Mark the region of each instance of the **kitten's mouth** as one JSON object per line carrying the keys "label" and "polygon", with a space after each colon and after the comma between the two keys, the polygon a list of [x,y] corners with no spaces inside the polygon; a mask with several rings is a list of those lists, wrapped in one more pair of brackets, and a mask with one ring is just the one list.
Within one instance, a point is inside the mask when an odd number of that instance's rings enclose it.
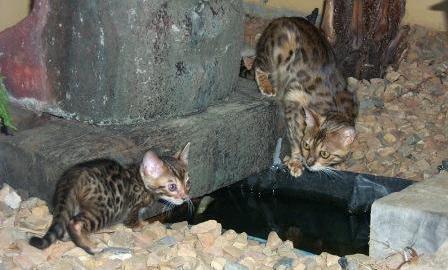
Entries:
{"label": "kitten's mouth", "polygon": [[179,205],[183,204],[186,200],[182,199],[179,199],[170,197],[163,195],[162,196],[161,195],[159,199],[162,203],[166,204],[168,203],[170,204]]}

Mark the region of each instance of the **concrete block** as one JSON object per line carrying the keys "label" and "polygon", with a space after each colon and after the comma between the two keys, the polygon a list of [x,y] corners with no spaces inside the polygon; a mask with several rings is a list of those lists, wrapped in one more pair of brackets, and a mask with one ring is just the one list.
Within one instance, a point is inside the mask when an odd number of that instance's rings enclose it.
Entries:
{"label": "concrete block", "polygon": [[205,110],[208,106],[226,97],[235,90],[239,70],[240,52],[243,36],[242,0],[219,1],[179,0],[166,1],[162,0],[134,1],[130,0],[96,1],[73,1],[35,0],[31,15],[22,22],[0,33],[0,71],[5,77],[5,84],[13,96],[43,111],[50,111],[61,116],[99,123],[132,123],[157,118],[177,117]]}
{"label": "concrete block", "polygon": [[372,206],[371,215],[371,227],[369,247],[369,255],[377,259],[382,259],[395,252],[401,251],[406,247],[411,247],[416,250],[418,254],[434,254],[448,238],[448,174],[444,173],[425,181],[417,183],[397,193],[393,193],[374,202]]}
{"label": "concrete block", "polygon": [[[224,103],[210,107],[204,112],[176,119],[153,121],[138,125],[96,126],[78,122],[50,117],[27,129],[22,129],[13,136],[0,136],[0,183],[7,182],[13,187],[48,200],[52,197],[56,181],[61,173],[70,166],[80,162],[97,158],[113,158],[122,163],[138,162],[146,150],[153,149],[162,154],[172,154],[187,142],[191,140],[190,157],[190,168],[192,180],[192,196],[203,195],[265,169],[270,165],[276,141],[275,124],[277,114],[275,104],[262,98],[253,89],[249,91],[238,91]],[[28,121],[35,118],[25,113],[20,119]]]}

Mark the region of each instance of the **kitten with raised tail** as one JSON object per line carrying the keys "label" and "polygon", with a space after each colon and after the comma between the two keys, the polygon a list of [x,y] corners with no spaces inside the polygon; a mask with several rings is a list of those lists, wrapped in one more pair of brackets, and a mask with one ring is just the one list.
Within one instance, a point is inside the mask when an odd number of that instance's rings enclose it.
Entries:
{"label": "kitten with raised tail", "polygon": [[88,234],[119,223],[124,223],[127,227],[135,228],[143,225],[142,221],[139,216],[140,211],[160,199],[175,205],[179,205],[185,202],[191,203],[188,195],[190,188],[190,182],[187,168],[190,142],[184,148],[173,156],[159,156],[151,151],[146,152],[141,163],[125,167],[112,160],[104,159],[90,161],[76,165],[65,172],[58,181],[53,199],[53,221],[48,231],[42,238],[32,237],[29,242],[33,246],[44,250],[58,239],[63,239],[67,233],[75,244],[90,254],[101,252],[89,239]]}
{"label": "kitten with raised tail", "polygon": [[285,157],[284,161],[292,176],[296,177],[301,175],[305,167],[312,171],[334,172],[332,166],[342,162],[348,158],[350,151],[350,147],[356,137],[355,122],[358,112],[358,102],[355,94],[346,88],[346,81],[340,72],[332,49],[326,39],[316,27],[305,19],[296,17],[284,17],[275,19],[269,24],[262,34],[257,44],[254,64],[255,76],[260,92],[267,96],[274,96],[279,103],[284,114],[291,151],[290,155]]}

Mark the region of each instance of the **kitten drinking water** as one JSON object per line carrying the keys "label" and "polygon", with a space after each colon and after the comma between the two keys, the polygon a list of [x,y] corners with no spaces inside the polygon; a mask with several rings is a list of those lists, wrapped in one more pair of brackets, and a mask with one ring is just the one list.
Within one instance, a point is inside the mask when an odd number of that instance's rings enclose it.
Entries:
{"label": "kitten drinking water", "polygon": [[135,164],[125,167],[114,161],[105,159],[85,162],[68,169],[60,178],[57,184],[53,204],[54,208],[52,224],[43,238],[35,237],[30,238],[30,244],[41,249],[46,248],[58,239],[62,239],[67,232],[73,242],[90,254],[94,254],[100,251],[88,238],[88,234],[118,223],[123,223],[127,226],[133,228],[141,226],[142,222],[139,217],[139,212],[144,208],[161,199],[173,204],[178,205],[190,200],[188,194],[190,187],[190,182],[187,169],[189,148],[189,142],[184,148],[173,156],[158,157],[153,151],[148,151],[140,164]]}
{"label": "kitten drinking water", "polygon": [[305,19],[296,17],[284,17],[273,20],[263,32],[257,44],[254,66],[256,80],[261,93],[268,96],[274,96],[279,101],[286,121],[288,137],[292,151],[284,160],[292,176],[300,176],[305,166],[313,171],[331,171],[331,166],[343,162],[349,155],[351,145],[355,138],[355,122],[358,112],[358,106],[356,94],[346,89],[346,82],[338,69],[334,54],[326,39],[317,28]]}

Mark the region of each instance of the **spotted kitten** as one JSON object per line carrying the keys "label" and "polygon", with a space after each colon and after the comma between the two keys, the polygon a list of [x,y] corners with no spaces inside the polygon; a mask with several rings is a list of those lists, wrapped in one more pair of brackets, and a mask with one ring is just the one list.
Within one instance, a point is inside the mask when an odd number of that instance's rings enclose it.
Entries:
{"label": "spotted kitten", "polygon": [[333,52],[327,41],[316,27],[303,18],[289,17],[284,17],[273,20],[264,31],[257,44],[254,66],[256,80],[262,94],[269,96],[275,96],[280,103],[284,113],[291,149],[290,156],[285,157],[285,162],[289,169],[292,176],[301,176],[304,166],[313,171],[327,171],[332,170],[331,166],[344,161],[348,157],[351,145],[355,138],[355,122],[358,112],[358,105],[355,93],[346,89],[346,82],[339,71]]}
{"label": "spotted kitten", "polygon": [[43,238],[35,237],[30,238],[30,244],[41,249],[45,249],[58,239],[62,239],[67,232],[75,244],[90,254],[94,254],[100,252],[88,238],[88,234],[118,223],[123,223],[127,226],[133,228],[141,226],[142,222],[139,217],[139,212],[160,198],[178,206],[189,199],[188,194],[190,187],[190,182],[187,169],[189,146],[189,142],[183,150],[172,156],[158,157],[154,152],[148,151],[145,155],[141,164],[135,164],[128,167],[124,167],[114,161],[105,159],[91,161],[79,164],[69,169],[62,175],[57,184],[54,196],[54,204],[53,221],[48,231]]}

